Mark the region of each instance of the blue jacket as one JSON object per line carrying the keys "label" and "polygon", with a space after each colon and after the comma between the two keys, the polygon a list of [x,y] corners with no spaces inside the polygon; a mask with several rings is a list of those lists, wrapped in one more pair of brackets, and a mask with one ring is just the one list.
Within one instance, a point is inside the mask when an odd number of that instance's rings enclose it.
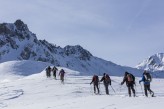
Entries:
{"label": "blue jacket", "polygon": [[141,81],[140,79],[139,84],[140,82],[144,82],[144,85],[150,85],[150,82],[149,81],[145,81],[145,76],[143,74]]}

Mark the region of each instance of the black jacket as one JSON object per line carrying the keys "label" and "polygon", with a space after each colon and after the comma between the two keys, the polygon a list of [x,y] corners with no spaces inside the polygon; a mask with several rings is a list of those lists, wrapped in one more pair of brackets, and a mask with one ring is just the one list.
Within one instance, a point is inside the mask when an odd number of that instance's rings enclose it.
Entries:
{"label": "black jacket", "polygon": [[104,84],[108,84],[111,85],[111,80],[109,76],[109,81],[106,81],[105,77],[106,79],[105,75],[106,76],[105,74],[100,81],[101,83],[103,81]]}
{"label": "black jacket", "polygon": [[[125,75],[121,84],[122,86],[124,83],[125,81],[127,86],[130,84],[135,84],[135,79],[134,75],[129,73],[126,75]],[[128,79],[127,75],[130,74],[132,76],[133,80],[134,81],[128,81]]]}

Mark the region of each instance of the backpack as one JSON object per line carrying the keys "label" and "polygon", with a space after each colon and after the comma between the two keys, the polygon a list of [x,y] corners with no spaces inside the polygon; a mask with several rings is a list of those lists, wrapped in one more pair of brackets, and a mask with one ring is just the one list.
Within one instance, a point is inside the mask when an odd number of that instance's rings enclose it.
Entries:
{"label": "backpack", "polygon": [[152,81],[152,77],[151,77],[150,73],[146,73],[145,75],[144,73],[145,81],[147,82],[151,82]]}
{"label": "backpack", "polygon": [[106,73],[105,78],[106,83],[110,83],[111,80],[110,79],[109,75],[107,74]]}
{"label": "backpack", "polygon": [[64,70],[61,70],[60,73],[61,76],[64,76],[65,72]]}
{"label": "backpack", "polygon": [[132,74],[127,74],[127,81],[129,82],[133,82],[134,80],[134,78]]}
{"label": "backpack", "polygon": [[93,78],[93,79],[94,82],[98,82],[99,80],[98,76],[96,74]]}

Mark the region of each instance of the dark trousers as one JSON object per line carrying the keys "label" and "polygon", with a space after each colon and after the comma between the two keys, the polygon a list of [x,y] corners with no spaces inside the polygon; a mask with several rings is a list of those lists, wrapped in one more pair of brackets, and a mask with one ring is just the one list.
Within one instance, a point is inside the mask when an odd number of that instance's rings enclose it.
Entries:
{"label": "dark trousers", "polygon": [[97,90],[99,95],[99,88],[97,83],[95,84],[94,85],[94,93],[96,93],[96,88]]}
{"label": "dark trousers", "polygon": [[64,76],[60,76],[61,83],[62,82],[64,82]]}
{"label": "dark trousers", "polygon": [[48,71],[46,73],[47,78],[50,77],[51,77],[51,73],[52,72]]}
{"label": "dark trousers", "polygon": [[128,91],[130,98],[131,96],[131,89],[135,97],[135,93],[134,84],[132,83],[130,83],[126,86],[128,87]]}
{"label": "dark trousers", "polygon": [[144,86],[145,96],[149,97],[148,96],[147,90],[148,92],[149,90],[149,93],[153,96],[154,96],[154,92],[150,89],[150,83],[149,85],[145,85],[144,83]]}
{"label": "dark trousers", "polygon": [[109,89],[108,88],[109,84],[108,83],[104,83],[106,94],[109,95]]}
{"label": "dark trousers", "polygon": [[53,75],[56,80],[56,71],[55,72],[54,70]]}

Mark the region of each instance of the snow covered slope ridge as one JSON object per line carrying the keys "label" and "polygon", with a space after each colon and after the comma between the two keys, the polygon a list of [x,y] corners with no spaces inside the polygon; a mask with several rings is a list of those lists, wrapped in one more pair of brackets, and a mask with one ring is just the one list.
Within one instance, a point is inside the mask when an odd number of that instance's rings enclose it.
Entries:
{"label": "snow covered slope ridge", "polygon": [[27,76],[33,74],[39,73],[45,69],[48,65],[52,65],[49,63],[41,62],[24,60],[22,61],[10,61],[2,63],[0,63],[0,82],[5,81],[13,80],[21,78],[23,76]]}
{"label": "snow covered slope ridge", "polygon": [[136,68],[145,70],[154,71],[164,71],[164,53],[158,53],[154,55],[149,57],[142,62],[136,66]]}

